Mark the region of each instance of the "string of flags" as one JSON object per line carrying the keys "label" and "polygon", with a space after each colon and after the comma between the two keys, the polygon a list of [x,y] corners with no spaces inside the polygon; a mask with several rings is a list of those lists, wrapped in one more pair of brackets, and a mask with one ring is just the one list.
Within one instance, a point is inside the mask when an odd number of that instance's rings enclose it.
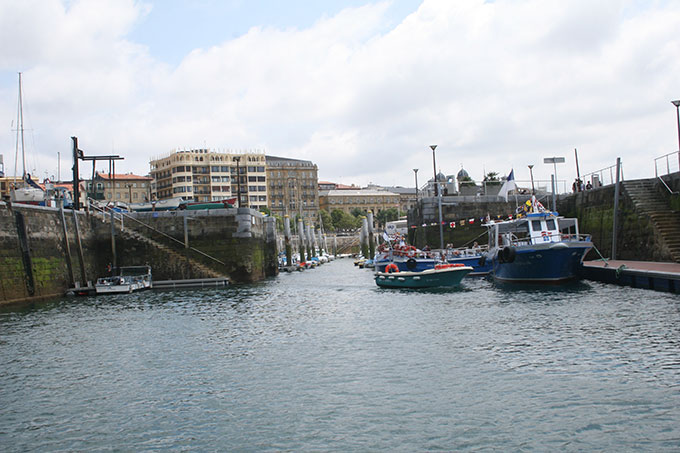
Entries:
{"label": "string of flags", "polygon": [[[491,221],[500,221],[511,220],[514,218],[519,218],[523,216],[523,213],[518,213],[514,214],[506,215],[489,216],[477,218],[472,218],[462,219],[454,221],[443,221],[442,224],[451,228],[461,227],[467,225],[482,224],[487,223]],[[438,225],[437,221],[432,223],[423,223],[421,226],[423,227],[432,226],[436,226]],[[412,225],[411,228],[417,228],[417,225]]]}
{"label": "string of flags", "polygon": [[[478,222],[482,224],[494,221],[501,221],[510,220],[523,217],[532,210],[532,200],[528,200],[522,205],[518,206],[514,214],[506,215],[497,215],[495,218],[487,214],[487,217],[463,219],[455,221],[442,221],[442,225],[448,225],[450,229],[466,225],[472,225]],[[534,208],[541,212],[547,211],[539,201],[536,200]],[[434,222],[429,224],[425,223],[421,225],[422,227],[433,226],[437,226],[439,223]],[[418,227],[412,224],[411,228],[416,228]]]}

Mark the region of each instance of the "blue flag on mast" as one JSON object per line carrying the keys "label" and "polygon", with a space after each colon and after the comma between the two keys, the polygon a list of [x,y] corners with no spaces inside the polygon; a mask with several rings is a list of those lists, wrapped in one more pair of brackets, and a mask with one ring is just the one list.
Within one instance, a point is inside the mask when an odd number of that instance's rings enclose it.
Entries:
{"label": "blue flag on mast", "polygon": [[499,196],[503,197],[507,203],[508,200],[507,197],[509,191],[517,188],[515,181],[514,174],[514,169],[512,169],[506,180],[499,191]]}

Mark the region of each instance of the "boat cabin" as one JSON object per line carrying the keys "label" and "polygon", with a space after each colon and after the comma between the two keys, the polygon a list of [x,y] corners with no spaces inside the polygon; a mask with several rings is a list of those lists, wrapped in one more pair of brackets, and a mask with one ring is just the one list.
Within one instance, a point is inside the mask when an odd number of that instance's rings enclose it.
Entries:
{"label": "boat cabin", "polygon": [[577,240],[579,236],[577,219],[558,217],[555,213],[546,212],[542,213],[532,213],[523,218],[489,225],[489,248],[522,245],[533,245],[552,242],[563,242],[569,240]]}

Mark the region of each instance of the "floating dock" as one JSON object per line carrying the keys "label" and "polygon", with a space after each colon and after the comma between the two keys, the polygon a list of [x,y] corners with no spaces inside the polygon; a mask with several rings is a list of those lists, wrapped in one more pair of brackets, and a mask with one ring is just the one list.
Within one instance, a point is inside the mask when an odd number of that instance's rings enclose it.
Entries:
{"label": "floating dock", "polygon": [[225,287],[229,285],[229,280],[226,278],[205,278],[201,279],[191,279],[175,280],[153,281],[153,289],[178,289],[201,288],[208,288]]}
{"label": "floating dock", "polygon": [[583,263],[582,272],[582,277],[586,279],[608,283],[674,293],[680,293],[680,263],[667,263],[635,261],[611,260],[607,261],[597,260],[599,261],[587,261]]}

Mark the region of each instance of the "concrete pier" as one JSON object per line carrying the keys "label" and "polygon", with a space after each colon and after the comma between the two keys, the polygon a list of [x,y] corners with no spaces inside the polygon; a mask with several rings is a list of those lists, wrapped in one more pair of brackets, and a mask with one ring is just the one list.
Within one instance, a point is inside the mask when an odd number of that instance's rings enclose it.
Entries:
{"label": "concrete pier", "polygon": [[675,293],[680,293],[680,264],[667,262],[666,263],[637,261],[611,260],[605,261],[600,260],[583,262],[582,277],[586,279],[625,286]]}

